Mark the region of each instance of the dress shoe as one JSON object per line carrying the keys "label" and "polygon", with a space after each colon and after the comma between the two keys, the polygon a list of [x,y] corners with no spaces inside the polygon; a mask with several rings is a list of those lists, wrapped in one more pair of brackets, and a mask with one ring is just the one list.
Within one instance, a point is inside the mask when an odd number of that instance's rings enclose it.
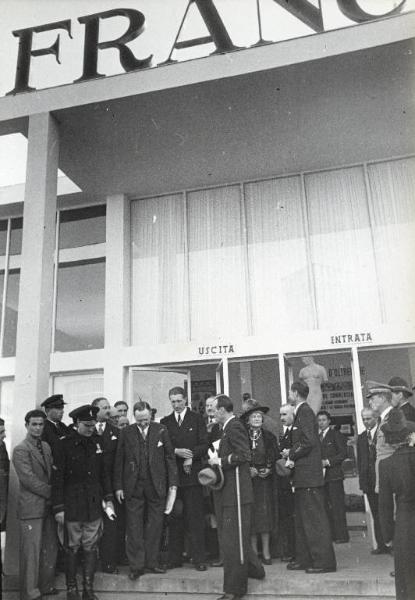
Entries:
{"label": "dress shoe", "polygon": [[135,581],[136,580],[142,575],[143,575],[143,570],[132,570],[132,568],[129,572],[128,576],[131,581]]}
{"label": "dress shoe", "polygon": [[349,539],[345,539],[347,538],[343,539],[338,539],[334,540],[335,545],[336,544],[340,544],[349,543]]}
{"label": "dress shoe", "polygon": [[212,567],[223,567],[223,561],[219,560],[217,561],[211,562],[210,565]]}
{"label": "dress shoe", "polygon": [[281,562],[292,562],[294,561],[294,557],[292,556],[282,556],[281,558]]}
{"label": "dress shoe", "polygon": [[243,597],[239,595],[228,594],[224,594],[217,599],[218,600],[239,600]]}
{"label": "dress shoe", "polygon": [[59,593],[59,591],[54,587],[46,591],[42,591],[42,596],[58,595]]}
{"label": "dress shoe", "polygon": [[101,570],[103,573],[112,574],[119,574],[119,572],[118,568],[114,565],[105,565],[103,566],[102,566]]}
{"label": "dress shoe", "polygon": [[326,568],[311,567],[306,569],[306,573],[310,574],[314,574],[327,573],[334,572],[336,571],[336,567]]}
{"label": "dress shoe", "polygon": [[262,559],[261,559],[263,564],[266,565],[272,565],[272,559],[270,558],[266,558],[262,557]]}
{"label": "dress shoe", "polygon": [[206,564],[202,563],[200,563],[195,565],[195,569],[198,571],[206,571],[207,569],[207,568]]}
{"label": "dress shoe", "polygon": [[161,567],[157,566],[155,567],[148,567],[144,570],[148,573],[159,574],[165,574],[167,570]]}
{"label": "dress shoe", "polygon": [[306,570],[307,568],[307,567],[296,562],[291,562],[287,564],[287,569],[290,570]]}
{"label": "dress shoe", "polygon": [[168,570],[177,568],[181,568],[182,567],[182,563],[170,562],[169,562],[164,565],[163,563],[163,567]]}
{"label": "dress shoe", "polygon": [[387,547],[381,547],[371,551],[372,556],[373,555],[390,554],[390,549]]}

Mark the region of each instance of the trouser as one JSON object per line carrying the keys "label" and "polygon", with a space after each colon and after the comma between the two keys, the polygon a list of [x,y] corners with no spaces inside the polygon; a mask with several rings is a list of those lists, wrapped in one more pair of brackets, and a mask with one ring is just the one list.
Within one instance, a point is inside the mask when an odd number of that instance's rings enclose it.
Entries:
{"label": "trouser", "polygon": [[126,498],[125,504],[126,512],[126,552],[131,570],[138,571],[143,570],[146,565],[149,569],[157,566],[163,525],[163,516],[165,505],[165,498],[160,498],[157,493],[150,479],[147,479],[138,481],[131,497]]}
{"label": "trouser", "polygon": [[295,532],[296,562],[305,567],[322,568],[327,569],[336,568],[336,561],[333,548],[329,523],[325,505],[324,487],[318,487],[316,488],[297,488],[295,491]]}
{"label": "trouser", "polygon": [[325,482],[324,490],[325,489],[326,508],[329,519],[330,527],[333,540],[337,541],[340,540],[344,541],[349,540],[349,535],[347,527],[345,501],[343,480],[337,480]]}
{"label": "trouser", "polygon": [[370,492],[366,494],[373,519],[374,527],[374,532],[377,545],[379,549],[385,549],[385,544],[381,528],[379,516],[379,506],[378,508],[379,500],[379,495],[374,492]]}
{"label": "trouser", "polygon": [[223,561],[224,567],[224,575],[223,590],[225,594],[230,594],[243,596],[247,591],[247,585],[248,577],[262,579],[265,575],[264,568],[256,555],[253,551],[250,541],[251,531],[251,504],[245,504],[241,506],[241,524],[243,556],[243,563],[241,564],[239,533],[238,526],[238,515],[236,506],[228,506],[222,507],[219,511],[218,525],[220,532],[220,538],[222,546]]}
{"label": "trouser", "polygon": [[69,549],[75,554],[81,546],[85,552],[95,550],[98,544],[102,531],[102,517],[93,521],[84,522],[80,521],[70,521],[66,522],[66,526],[68,537],[67,544]]}
{"label": "trouser", "polygon": [[20,567],[19,571],[20,581],[20,594],[21,600],[33,600],[54,587],[55,568],[57,552],[57,540],[55,523],[52,515],[48,515],[44,518],[36,519],[24,519],[20,520]]}
{"label": "trouser", "polygon": [[205,520],[203,490],[202,486],[198,485],[191,486],[179,487],[177,497],[181,499],[183,503],[183,519],[177,519],[172,522],[170,528],[169,562],[177,564],[182,562],[182,556],[184,545],[184,534],[187,533],[190,544],[190,551],[194,564],[200,564],[205,562]]}
{"label": "trouser", "polygon": [[[118,546],[117,547],[118,539],[118,533],[119,525],[118,518],[112,520],[104,513],[103,518],[103,525],[102,536],[99,542],[99,556],[102,569],[114,568],[116,567],[118,560],[117,554]],[[118,513],[119,507],[114,504],[114,508],[118,517]]]}
{"label": "trouser", "polygon": [[282,558],[295,557],[295,534],[294,511],[294,506],[295,502],[294,498],[294,494],[291,489],[281,489],[279,492],[279,529],[280,551]]}

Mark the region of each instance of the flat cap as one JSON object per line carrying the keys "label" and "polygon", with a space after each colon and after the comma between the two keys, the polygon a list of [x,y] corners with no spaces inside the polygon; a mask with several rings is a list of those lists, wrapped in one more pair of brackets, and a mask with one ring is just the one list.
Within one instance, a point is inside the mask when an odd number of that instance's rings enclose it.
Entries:
{"label": "flat cap", "polygon": [[73,410],[69,413],[69,417],[73,419],[74,421],[78,420],[83,421],[96,421],[97,414],[99,411],[99,407],[88,405],[83,405]]}
{"label": "flat cap", "polygon": [[55,394],[45,399],[40,405],[46,409],[53,408],[61,408],[66,404],[63,399],[63,395],[61,394]]}

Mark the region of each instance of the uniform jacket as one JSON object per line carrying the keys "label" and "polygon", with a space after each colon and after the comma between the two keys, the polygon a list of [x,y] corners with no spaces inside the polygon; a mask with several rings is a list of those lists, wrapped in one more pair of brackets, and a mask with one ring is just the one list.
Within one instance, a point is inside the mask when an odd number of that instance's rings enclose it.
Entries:
{"label": "uniform jacket", "polygon": [[406,419],[415,423],[415,409],[413,405],[408,401],[400,407],[405,416]]}
{"label": "uniform jacket", "polygon": [[52,464],[53,464],[51,450],[48,444],[42,441],[43,456],[36,446],[36,442],[29,434],[23,441],[14,448],[12,459],[19,481],[19,493],[17,510],[19,519],[32,519],[45,517],[50,508]]}
{"label": "uniform jacket", "polygon": [[251,455],[248,435],[245,427],[238,418],[233,418],[227,423],[222,435],[218,451],[218,455],[221,459],[224,476],[224,485],[222,489],[213,493],[218,497],[222,506],[236,506],[237,501],[236,490],[236,467],[239,466],[239,481],[241,504],[248,504],[253,502],[253,495],[249,464],[250,464]]}
{"label": "uniform jacket", "polygon": [[1,442],[0,445],[0,527],[2,526],[6,515],[7,509],[8,486],[9,480],[9,473],[10,463],[8,453],[4,442]]}
{"label": "uniform jacket", "polygon": [[70,430],[65,424],[61,422],[54,424],[50,420],[46,419],[42,436],[42,440],[49,444],[51,448],[54,459],[56,461],[56,453],[59,451],[61,440],[69,434]]}
{"label": "uniform jacket", "polygon": [[[159,497],[163,499],[166,495],[168,487],[177,486],[178,482],[176,462],[174,452],[167,429],[164,425],[155,422],[151,422],[148,429],[149,470],[154,487]],[[114,490],[123,490],[126,498],[130,497],[134,491],[139,475],[140,459],[140,447],[138,435],[141,435],[135,423],[126,427],[121,431],[116,452],[113,475]]]}
{"label": "uniform jacket", "polygon": [[357,465],[359,477],[359,486],[363,493],[369,494],[375,492],[376,476],[375,470],[376,458],[376,444],[378,429],[377,427],[371,444],[369,445],[367,430],[358,435],[357,442]]}
{"label": "uniform jacket", "polygon": [[54,513],[65,511],[65,520],[87,522],[95,520],[102,516],[102,500],[112,500],[111,475],[105,462],[103,450],[99,442],[95,441],[94,436],[89,437],[81,436],[75,431],[62,441],[62,447],[52,476],[52,501]]}
{"label": "uniform jacket", "polygon": [[[412,515],[415,515],[415,447],[404,446],[397,449],[393,455],[380,463],[380,486],[379,501],[380,519],[383,533],[386,543],[394,539],[394,525],[395,503],[396,500],[396,510],[399,511],[401,506],[406,505],[411,508]],[[412,525],[408,532],[409,535],[413,536]]]}
{"label": "uniform jacket", "polygon": [[179,479],[179,486],[183,486],[200,485],[197,476],[198,472],[205,466],[209,444],[207,429],[203,417],[198,413],[187,409],[184,419],[180,427],[177,423],[174,412],[160,420],[166,426],[171,441],[174,448],[186,448],[192,450],[193,454],[192,472],[188,475],[184,472],[183,467],[184,459],[180,457],[176,456],[177,467]]}
{"label": "uniform jacket", "polygon": [[331,465],[325,467],[325,482],[345,479],[344,478],[344,474],[342,468],[343,459],[347,458],[347,446],[346,439],[339,431],[329,428],[321,442],[321,453],[322,459],[328,459]]}
{"label": "uniform jacket", "polygon": [[321,460],[321,446],[318,434],[317,420],[313,411],[307,403],[303,403],[299,407],[296,414],[291,431],[292,441],[292,447],[289,453],[289,458],[294,461],[293,487],[298,488],[320,487],[324,485],[323,470]]}

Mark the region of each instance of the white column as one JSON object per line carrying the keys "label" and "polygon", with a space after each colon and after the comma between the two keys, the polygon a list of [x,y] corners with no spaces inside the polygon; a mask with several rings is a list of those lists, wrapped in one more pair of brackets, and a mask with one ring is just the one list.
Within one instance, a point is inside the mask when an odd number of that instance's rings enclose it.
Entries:
{"label": "white column", "polygon": [[111,403],[124,399],[128,402],[128,397],[124,398],[126,391],[124,378],[126,375],[123,367],[119,360],[121,349],[130,343],[130,231],[130,201],[122,194],[107,197],[106,228],[106,269],[105,292],[105,348],[104,371],[104,393]]}
{"label": "white column", "polygon": [[[43,401],[48,395],[49,383],[53,298],[54,249],[55,243],[57,179],[59,148],[58,125],[49,113],[42,113],[29,116],[28,147],[23,222],[23,232],[17,334],[14,396],[13,425],[9,433],[11,445],[15,446],[26,434],[24,426],[24,415]],[[17,551],[18,547],[17,524],[15,520],[17,483],[15,474],[12,470],[9,500],[7,544],[5,562],[6,573],[16,572],[18,568]]]}

